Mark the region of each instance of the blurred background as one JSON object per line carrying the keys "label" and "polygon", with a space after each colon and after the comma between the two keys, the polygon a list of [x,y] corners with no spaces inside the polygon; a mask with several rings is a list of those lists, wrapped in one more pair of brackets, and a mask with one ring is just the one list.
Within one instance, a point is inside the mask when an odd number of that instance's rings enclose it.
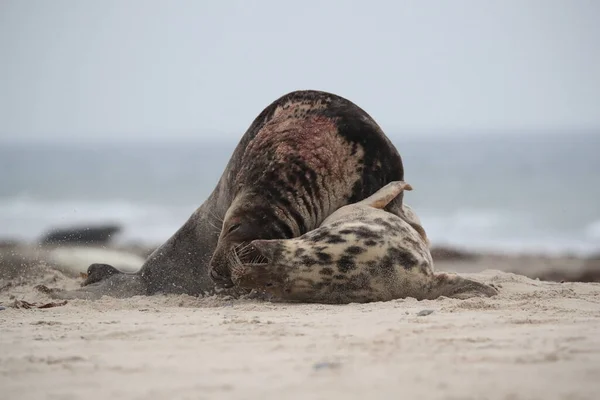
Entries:
{"label": "blurred background", "polygon": [[592,254],[600,249],[600,3],[591,0],[553,1],[353,1],[345,0],[288,2],[276,1],[36,1],[2,0],[0,10],[0,240],[36,241],[48,229],[77,225],[113,223],[123,226],[118,241],[159,244],[171,236],[212,191],[237,143],[254,118],[272,101],[291,90],[314,89],[332,92],[355,102],[375,119],[397,147],[405,162],[405,178],[416,189],[404,197],[421,217],[433,244],[499,252]]}

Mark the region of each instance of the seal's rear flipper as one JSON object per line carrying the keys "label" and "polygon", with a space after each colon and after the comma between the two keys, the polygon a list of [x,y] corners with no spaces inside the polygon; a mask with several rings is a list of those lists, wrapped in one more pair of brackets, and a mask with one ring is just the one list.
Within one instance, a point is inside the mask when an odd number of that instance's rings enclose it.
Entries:
{"label": "seal's rear flipper", "polygon": [[436,273],[434,277],[434,282],[433,287],[429,294],[425,297],[428,299],[435,299],[442,296],[459,299],[466,299],[474,297],[491,297],[497,295],[498,291],[494,288],[488,285],[472,280],[463,278],[457,275],[442,273]]}
{"label": "seal's rear flipper", "polygon": [[381,209],[391,212],[401,218],[415,229],[429,247],[429,240],[420,220],[411,207],[403,203],[402,199],[397,197],[404,191],[409,191],[413,190],[411,185],[403,181],[393,181],[385,186],[369,197],[358,203],[359,204]]}
{"label": "seal's rear flipper", "polygon": [[398,196],[405,190],[412,190],[411,185],[403,181],[394,181],[389,183],[385,186],[376,192],[372,195],[361,201],[357,204],[366,205],[372,207],[380,209],[384,209],[388,204]]}
{"label": "seal's rear flipper", "polygon": [[125,298],[140,295],[147,295],[146,290],[139,275],[129,274],[124,274],[120,273],[111,276],[107,279],[94,283],[92,283],[80,289],[74,290],[53,289],[42,285],[36,287],[36,289],[46,294],[54,299],[60,299],[69,300],[73,299],[96,300],[100,299],[104,295],[117,298]]}

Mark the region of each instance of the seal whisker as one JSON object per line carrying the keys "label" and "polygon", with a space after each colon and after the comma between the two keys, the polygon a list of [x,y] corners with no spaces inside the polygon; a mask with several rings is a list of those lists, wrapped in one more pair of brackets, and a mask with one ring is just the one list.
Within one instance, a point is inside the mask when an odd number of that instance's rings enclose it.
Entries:
{"label": "seal whisker", "polygon": [[209,220],[207,221],[210,226],[215,229],[216,232],[220,233],[221,231],[221,227],[215,225],[212,221]]}
{"label": "seal whisker", "polygon": [[258,254],[248,263],[251,264],[266,264],[268,263],[268,259],[263,256],[259,254]]}
{"label": "seal whisker", "polygon": [[252,247],[248,246],[239,251],[237,251],[237,253],[240,259],[243,258],[248,255],[253,253],[254,251],[254,249]]}
{"label": "seal whisker", "polygon": [[241,243],[237,245],[232,249],[232,253],[239,261],[240,257],[240,253],[242,253],[244,248],[245,248],[244,243]]}
{"label": "seal whisker", "polygon": [[218,222],[222,224],[224,221],[224,219],[218,216],[213,210],[209,210],[209,216],[210,216],[216,220]]}
{"label": "seal whisker", "polygon": [[240,259],[238,255],[238,254],[234,251],[231,252],[232,256],[231,258],[233,265],[242,266],[243,264]]}
{"label": "seal whisker", "polygon": [[235,247],[234,250],[237,254],[240,259],[243,259],[252,254],[256,252],[256,250],[253,245],[249,242],[245,243],[243,243]]}

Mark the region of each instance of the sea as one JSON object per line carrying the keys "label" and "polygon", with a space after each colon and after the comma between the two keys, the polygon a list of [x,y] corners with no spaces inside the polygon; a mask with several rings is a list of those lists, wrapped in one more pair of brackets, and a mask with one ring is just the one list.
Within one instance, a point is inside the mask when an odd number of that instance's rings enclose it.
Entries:
{"label": "sea", "polygon": [[[433,244],[469,250],[508,253],[530,253],[586,255],[600,252],[600,132],[536,134],[502,133],[479,135],[450,134],[437,137],[409,135],[388,135],[403,157],[406,179],[415,189],[406,193],[405,200],[420,217]],[[211,193],[237,144],[237,140],[183,142],[93,143],[57,142],[0,144],[0,240],[36,241],[48,230],[74,226],[118,223],[124,228],[114,240],[125,243],[160,244],[170,237]]]}

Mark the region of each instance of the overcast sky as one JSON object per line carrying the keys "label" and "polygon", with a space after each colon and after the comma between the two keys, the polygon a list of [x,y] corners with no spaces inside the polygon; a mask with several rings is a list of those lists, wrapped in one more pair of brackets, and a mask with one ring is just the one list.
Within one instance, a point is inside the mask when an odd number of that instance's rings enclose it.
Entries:
{"label": "overcast sky", "polygon": [[375,1],[324,0],[316,1],[171,1],[1,0],[0,11],[0,140],[74,140],[227,138],[238,139],[261,110],[280,95],[296,89],[322,89],[347,97],[368,111],[387,132],[422,132],[530,130],[600,129],[600,1],[569,0]]}

